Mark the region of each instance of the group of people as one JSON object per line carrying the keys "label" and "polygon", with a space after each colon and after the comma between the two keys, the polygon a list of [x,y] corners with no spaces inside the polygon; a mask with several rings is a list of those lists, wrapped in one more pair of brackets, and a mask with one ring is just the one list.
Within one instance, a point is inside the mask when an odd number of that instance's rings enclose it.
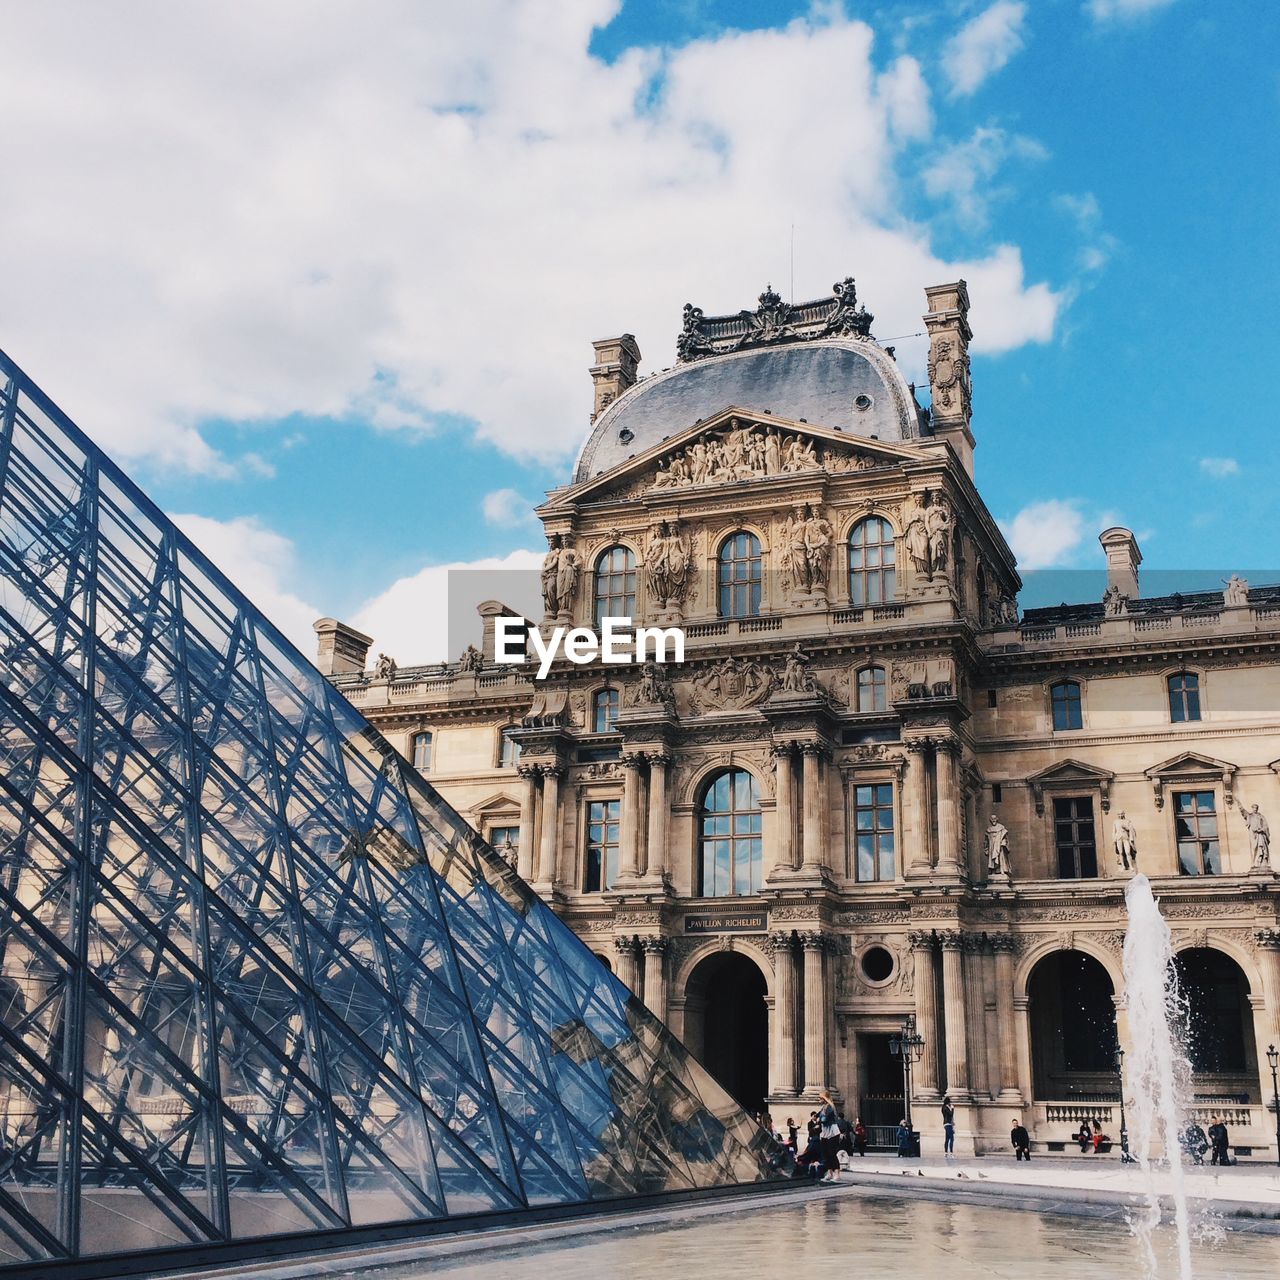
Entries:
{"label": "group of people", "polygon": [[1104,1133],[1100,1120],[1096,1118],[1091,1121],[1083,1120],[1075,1138],[1079,1145],[1082,1153],[1099,1153],[1105,1144],[1111,1144],[1111,1138]]}
{"label": "group of people", "polygon": [[1210,1116],[1211,1123],[1207,1133],[1197,1121],[1191,1120],[1184,1131],[1181,1140],[1185,1154],[1194,1164],[1203,1165],[1206,1152],[1210,1153],[1210,1165],[1227,1166],[1235,1162],[1229,1152],[1229,1133],[1223,1117],[1216,1112]]}
{"label": "group of people", "polygon": [[782,1147],[788,1149],[794,1159],[796,1176],[808,1176],[827,1183],[840,1181],[841,1156],[866,1155],[868,1132],[860,1118],[851,1123],[836,1106],[829,1093],[824,1092],[819,1095],[823,1105],[820,1110],[811,1111],[806,1127],[806,1140],[802,1149],[799,1143],[799,1129],[793,1118],[786,1119],[785,1130],[776,1128],[771,1116],[766,1112],[756,1113],[756,1122]]}

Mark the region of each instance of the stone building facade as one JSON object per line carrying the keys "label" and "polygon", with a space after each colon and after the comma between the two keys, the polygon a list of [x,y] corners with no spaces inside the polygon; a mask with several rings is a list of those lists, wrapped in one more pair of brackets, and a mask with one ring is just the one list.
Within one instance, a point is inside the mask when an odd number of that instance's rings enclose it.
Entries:
{"label": "stone building facade", "polygon": [[1232,580],[1221,593],[1142,597],[1136,539],[1124,528],[1103,533],[1109,580],[1103,601],[1019,613],[1015,559],[974,484],[967,288],[963,281],[926,289],[931,407],[922,408],[846,279],[825,299],[792,306],[767,289],[755,310],[715,318],[686,306],[674,368],[637,381],[638,348],[630,335],[595,343],[593,422],[570,481],[538,508],[550,544],[542,576],[546,628],[619,616],[684,628],[684,663],[638,667],[556,664],[545,681],[492,661],[494,618],[513,612],[499,600],[483,605],[480,644],[451,665],[367,668],[369,639],[331,618],[317,622],[322,669],[746,1104],[801,1118],[822,1087],[831,1088],[883,1138],[901,1115],[902,1071],[891,1047],[909,1017],[924,1044],[912,1081],[917,1123],[929,1138],[944,1093],[956,1102],[960,1150],[1003,1149],[1015,1114],[1042,1144],[1063,1142],[1085,1117],[1119,1134],[1115,1041],[1126,1043],[1123,971],[1124,890],[1135,866],[1151,878],[1172,931],[1196,1034],[1189,1048],[1197,1110],[1225,1112],[1235,1142],[1262,1151],[1275,1142],[1266,1046],[1280,1041],[1280,884],[1271,866],[1266,817],[1280,814],[1280,591]]}

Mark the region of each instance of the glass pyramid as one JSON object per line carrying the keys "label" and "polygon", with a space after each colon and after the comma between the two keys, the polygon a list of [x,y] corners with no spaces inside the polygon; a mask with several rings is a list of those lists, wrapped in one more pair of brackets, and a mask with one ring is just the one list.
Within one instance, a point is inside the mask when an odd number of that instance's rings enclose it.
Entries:
{"label": "glass pyramid", "polygon": [[0,352],[0,1167],[0,1271],[48,1260],[479,1213],[759,1180],[769,1175],[763,1135],[674,1039],[261,614],[69,420]]}

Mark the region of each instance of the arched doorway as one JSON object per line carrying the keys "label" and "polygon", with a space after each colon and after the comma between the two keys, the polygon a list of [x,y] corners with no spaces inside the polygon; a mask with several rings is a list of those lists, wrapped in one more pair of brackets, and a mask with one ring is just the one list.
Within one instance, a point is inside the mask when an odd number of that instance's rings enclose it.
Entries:
{"label": "arched doorway", "polygon": [[1115,1094],[1118,1087],[1114,1063],[1116,1042],[1114,987],[1105,967],[1092,956],[1076,950],[1059,950],[1040,959],[1029,976],[1028,988],[1034,1095],[1039,1100],[1095,1099]]}
{"label": "arched doorway", "polygon": [[1256,1043],[1249,1000],[1250,985],[1239,965],[1230,956],[1211,948],[1193,948],[1177,953],[1174,963],[1184,1015],[1186,1053],[1192,1067],[1194,1091],[1198,1094],[1259,1102]]}
{"label": "arched doorway", "polygon": [[686,1043],[712,1075],[743,1108],[751,1112],[762,1108],[768,1089],[768,1019],[765,978],[751,958],[736,952],[719,952],[705,958],[693,970],[686,988]]}

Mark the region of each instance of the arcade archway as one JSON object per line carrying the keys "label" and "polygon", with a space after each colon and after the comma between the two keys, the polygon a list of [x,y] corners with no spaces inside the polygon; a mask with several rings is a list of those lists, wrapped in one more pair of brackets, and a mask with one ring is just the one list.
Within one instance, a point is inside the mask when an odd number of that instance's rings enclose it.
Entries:
{"label": "arcade archway", "polygon": [[1115,1069],[1116,1027],[1113,983],[1104,966],[1095,958],[1076,949],[1051,952],[1037,963],[1028,978],[1028,1014],[1030,1022],[1034,1096],[1041,1100],[1065,1100],[1111,1094],[1118,1088]]}
{"label": "arcade archway", "polygon": [[719,952],[706,957],[692,971],[686,989],[686,1043],[712,1075],[743,1108],[752,1111],[762,1108],[768,1089],[768,1016],[765,977],[749,957],[735,952]]}
{"label": "arcade archway", "polygon": [[1186,1024],[1186,1051],[1192,1067],[1194,1089],[1197,1094],[1259,1101],[1257,1055],[1247,977],[1233,958],[1218,950],[1207,948],[1193,948],[1177,953],[1174,962]]}

